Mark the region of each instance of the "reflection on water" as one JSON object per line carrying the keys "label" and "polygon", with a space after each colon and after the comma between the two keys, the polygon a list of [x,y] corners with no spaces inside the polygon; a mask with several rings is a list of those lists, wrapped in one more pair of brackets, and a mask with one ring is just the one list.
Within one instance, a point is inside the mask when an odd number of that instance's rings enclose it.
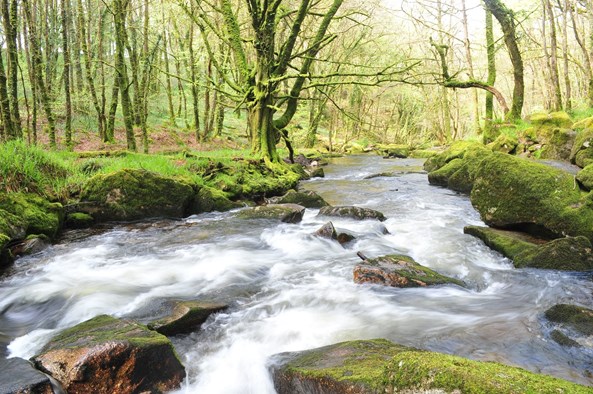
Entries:
{"label": "reflection on water", "polygon": [[[549,339],[549,327],[542,318],[543,311],[555,304],[569,301],[591,306],[592,283],[590,276],[539,270],[515,270],[508,261],[462,231],[465,225],[482,224],[467,197],[428,185],[426,175],[417,173],[421,160],[383,160],[377,157],[351,157],[337,160],[325,170],[326,178],[304,182],[301,187],[316,191],[333,205],[358,205],[381,210],[389,219],[384,223],[331,218],[337,228],[357,236],[345,249],[335,242],[310,235],[329,219],[316,216],[317,210],[308,210],[302,223],[294,225],[265,220],[244,222],[234,218],[233,213],[197,215],[182,221],[164,221],[126,226],[54,246],[38,255],[19,260],[11,275],[0,282],[0,343],[6,342],[9,354],[26,358],[35,354],[56,331],[102,313],[146,319],[165,299],[174,298],[222,301],[232,305],[228,310],[210,318],[200,332],[173,339],[189,373],[181,393],[274,393],[266,363],[273,353],[306,349],[345,340],[383,337],[402,344],[484,360],[494,360],[593,385],[586,371],[592,369],[593,351],[563,348]],[[423,289],[399,289],[353,284],[352,273],[359,250],[370,257],[393,253],[409,254],[422,264],[467,282],[468,289],[451,286]],[[383,172],[390,175],[364,179]]]}

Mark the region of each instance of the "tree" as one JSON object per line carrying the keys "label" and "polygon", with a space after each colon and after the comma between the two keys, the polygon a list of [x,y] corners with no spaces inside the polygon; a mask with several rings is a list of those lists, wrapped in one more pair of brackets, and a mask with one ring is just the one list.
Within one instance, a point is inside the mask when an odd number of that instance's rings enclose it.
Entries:
{"label": "tree", "polygon": [[498,21],[501,27],[503,33],[505,45],[506,45],[513,68],[514,85],[512,103],[511,109],[507,115],[507,118],[512,121],[520,119],[524,102],[524,93],[525,89],[523,60],[521,54],[518,43],[514,13],[509,9],[499,0],[483,0],[486,7]]}

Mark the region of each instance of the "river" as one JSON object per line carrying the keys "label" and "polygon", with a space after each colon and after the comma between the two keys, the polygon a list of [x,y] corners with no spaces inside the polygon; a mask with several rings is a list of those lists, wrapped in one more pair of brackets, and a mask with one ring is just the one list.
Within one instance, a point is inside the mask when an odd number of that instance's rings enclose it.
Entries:
{"label": "river", "polygon": [[[558,303],[577,303],[593,307],[591,275],[532,269],[514,269],[510,262],[471,236],[463,234],[463,226],[483,224],[467,197],[429,184],[426,174],[420,172],[423,160],[409,159],[386,160],[373,156],[356,156],[334,159],[325,169],[326,177],[303,182],[300,187],[318,192],[332,205],[357,205],[379,210],[389,218],[385,223],[331,218],[337,228],[355,235],[357,239],[344,248],[335,242],[311,235],[329,219],[316,216],[317,210],[308,209],[301,224],[287,224],[264,220],[239,220],[231,212],[203,214],[177,221],[167,220],[121,225],[96,234],[70,233],[59,243],[36,255],[22,258],[0,279],[0,355],[30,358],[58,331],[102,313],[145,320],[166,299],[193,299],[227,302],[231,308],[210,318],[199,332],[172,339],[189,375],[179,393],[274,393],[267,363],[270,354],[307,349],[353,339],[386,338],[401,344],[482,360],[498,361],[593,386],[593,348],[563,348],[549,338],[552,326],[543,319],[543,311]],[[469,288],[447,286],[431,288],[399,289],[352,283],[352,269],[359,261],[357,250],[370,257],[403,252],[440,273],[464,280]],[[369,177],[383,172],[390,176]]]}

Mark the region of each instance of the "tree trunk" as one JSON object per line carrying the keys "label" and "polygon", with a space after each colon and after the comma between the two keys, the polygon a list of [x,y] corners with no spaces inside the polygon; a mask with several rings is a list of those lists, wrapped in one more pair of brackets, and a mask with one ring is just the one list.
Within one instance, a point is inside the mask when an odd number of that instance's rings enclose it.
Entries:
{"label": "tree trunk", "polygon": [[17,0],[8,0],[2,0],[2,15],[5,39],[6,39],[7,57],[7,72],[9,101],[11,110],[9,114],[11,118],[12,130],[13,135],[20,138],[22,134],[20,115],[18,103],[18,71],[19,65],[18,61],[17,38],[18,15]]}
{"label": "tree trunk", "polygon": [[14,128],[11,115],[10,104],[7,87],[7,79],[5,71],[4,64],[2,57],[2,52],[0,49],[0,113],[2,117],[3,133],[3,139],[7,140],[17,138]]}
{"label": "tree trunk", "polygon": [[514,15],[512,11],[507,8],[498,0],[483,0],[486,6],[497,20],[501,27],[503,34],[505,44],[509,53],[513,69],[514,84],[512,104],[511,109],[507,115],[507,118],[512,121],[520,119],[524,102],[524,93],[525,89],[524,78],[524,69],[523,62],[517,39]]}
{"label": "tree trunk", "polygon": [[[554,110],[558,111],[562,109],[562,95],[561,93],[559,76],[557,60],[558,56],[557,51],[557,40],[555,19],[550,0],[542,0],[545,9],[543,22],[545,28],[546,13],[550,28],[550,53],[545,55],[548,60],[548,64],[554,99]],[[545,34],[543,38],[545,43],[546,39]]]}
{"label": "tree trunk", "polygon": [[132,103],[130,99],[129,89],[131,85],[129,80],[125,58],[126,40],[126,31],[125,25],[127,4],[127,0],[113,0],[113,10],[115,29],[116,51],[116,68],[119,91],[120,91],[122,110],[126,132],[127,148],[132,151],[137,151],[133,127],[134,123],[132,107]]}
{"label": "tree trunk", "polygon": [[72,109],[70,85],[70,55],[68,43],[68,28],[69,24],[68,17],[69,0],[61,0],[62,35],[62,47],[64,63],[64,73],[63,77],[65,97],[65,142],[68,150],[72,150],[73,146],[72,135]]}
{"label": "tree trunk", "polygon": [[[194,49],[194,25],[192,22],[190,26],[189,37],[189,67],[190,75],[192,100],[193,118],[194,122],[193,123],[194,132],[196,141],[199,141],[201,137],[200,134],[200,121],[199,108],[198,85],[198,80],[196,66],[196,59]],[[193,11],[193,2],[192,4],[192,13]]]}
{"label": "tree trunk", "polygon": [[[488,71],[487,80],[487,84],[493,87],[496,81],[495,45],[493,31],[493,17],[491,12],[486,8],[486,33],[487,55]],[[486,95],[485,110],[485,129],[483,137],[484,143],[489,143],[495,140],[498,133],[493,129],[494,109],[493,93],[487,91]]]}

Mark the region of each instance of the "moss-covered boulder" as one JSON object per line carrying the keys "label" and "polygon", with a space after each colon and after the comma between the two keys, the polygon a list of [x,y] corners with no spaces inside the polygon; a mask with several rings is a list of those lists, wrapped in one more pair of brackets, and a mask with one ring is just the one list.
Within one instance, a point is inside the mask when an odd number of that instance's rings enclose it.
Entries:
{"label": "moss-covered boulder", "polygon": [[13,256],[11,252],[7,247],[11,239],[10,237],[0,232],[0,269],[4,268],[13,262]]}
{"label": "moss-covered boulder", "polygon": [[409,157],[411,158],[426,159],[430,158],[439,154],[439,151],[435,150],[425,149],[415,149],[410,152]]}
{"label": "moss-covered boulder", "polygon": [[590,164],[585,167],[580,171],[579,171],[576,176],[576,180],[580,183],[579,184],[583,190],[589,191],[593,190],[593,165]]}
{"label": "moss-covered boulder", "polygon": [[227,309],[229,305],[218,303],[195,301],[178,301],[173,303],[169,312],[164,316],[148,324],[148,328],[166,336],[171,336],[188,333],[197,330],[207,320],[210,315]]}
{"label": "moss-covered boulder", "polygon": [[303,206],[307,208],[319,208],[324,207],[329,205],[323,198],[313,191],[297,191],[293,189],[288,191],[285,195],[268,199],[268,203],[273,204],[297,204]]}
{"label": "moss-covered boulder", "polygon": [[365,259],[363,263],[355,266],[353,273],[355,283],[361,284],[365,283],[378,284],[386,286],[403,288],[412,287],[422,287],[446,284],[455,284],[460,286],[464,286],[463,282],[440,274],[430,269],[419,264],[410,257],[403,255],[388,255],[372,259]]}
{"label": "moss-covered boulder", "polygon": [[196,214],[204,212],[211,212],[215,211],[222,212],[228,211],[243,206],[242,204],[230,200],[224,192],[204,185],[196,194],[190,204],[189,211],[190,214]]}
{"label": "moss-covered boulder", "polygon": [[377,152],[385,158],[407,158],[410,154],[411,151],[409,146],[405,145],[395,144],[390,144],[388,145],[379,145],[376,149]]}
{"label": "moss-covered boulder", "polygon": [[567,161],[570,160],[570,155],[576,139],[576,132],[570,129],[553,128],[551,129],[548,128],[538,129],[537,135],[538,141],[541,145],[541,149],[539,153],[539,158],[542,159],[563,160]]}
{"label": "moss-covered boulder", "polygon": [[593,247],[588,239],[581,236],[560,238],[549,241],[538,239],[523,233],[476,226],[468,226],[463,229],[465,233],[481,239],[487,246],[512,260],[515,266],[519,268],[528,267],[546,269],[577,271],[585,271],[593,269]]}
{"label": "moss-covered boulder", "polygon": [[50,379],[45,374],[34,368],[32,364],[28,361],[20,358],[11,358],[3,360],[0,370],[0,393],[5,394],[53,394],[54,392]]}
{"label": "moss-covered boulder", "polygon": [[477,169],[474,185],[471,194],[471,202],[486,223],[494,227],[520,229],[529,232],[541,231],[560,237],[567,235],[574,236],[581,235],[593,240],[593,211],[591,202],[587,200],[587,195],[577,187],[573,176],[564,171],[528,160],[505,154],[493,153],[482,160]]}
{"label": "moss-covered boulder", "polygon": [[573,121],[567,113],[563,111],[556,111],[558,112],[544,113],[535,113],[529,116],[529,120],[533,126],[548,126],[564,128],[571,128],[573,124]]}
{"label": "moss-covered boulder", "polygon": [[64,222],[64,227],[72,229],[79,229],[91,227],[95,222],[94,218],[90,215],[82,212],[73,212],[75,213],[70,213],[66,215],[65,224]]}
{"label": "moss-covered boulder", "polygon": [[431,185],[447,187],[449,182],[449,178],[463,166],[464,162],[461,158],[456,158],[446,164],[440,168],[433,171],[428,174],[428,180]]}
{"label": "moss-covered boulder", "polygon": [[43,349],[39,355],[34,356],[32,360],[38,368],[47,373],[60,382],[66,391],[72,393],[89,393],[104,394],[150,392],[155,393],[171,390],[179,387],[185,376],[185,371],[176,354],[170,341],[164,336],[137,323],[101,315],[64,331],[52,339]]}
{"label": "moss-covered boulder", "polygon": [[587,336],[593,335],[593,310],[581,306],[566,304],[559,304],[552,307],[545,312],[545,316],[549,321],[560,324],[582,335]]}
{"label": "moss-covered boulder", "polygon": [[437,170],[442,167],[446,164],[455,159],[459,158],[463,158],[466,152],[467,151],[472,148],[484,148],[484,145],[478,142],[472,141],[456,141],[450,145],[447,149],[440,153],[427,159],[424,164],[424,169],[429,173],[433,171]]}
{"label": "moss-covered boulder", "polygon": [[17,239],[29,234],[43,234],[50,238],[54,238],[57,234],[62,224],[64,213],[63,206],[59,203],[52,203],[37,195],[19,192],[17,193],[0,193],[0,231],[12,238]]}
{"label": "moss-covered boulder", "polygon": [[589,160],[593,160],[593,128],[588,128],[579,132],[576,136],[569,158],[571,162],[582,168],[589,164]]}
{"label": "moss-covered boulder", "polygon": [[495,140],[487,145],[488,148],[495,152],[510,153],[514,152],[517,147],[518,143],[518,139],[515,137],[508,134],[500,134]]}
{"label": "moss-covered boulder", "polygon": [[593,127],[593,117],[588,117],[574,123],[572,127],[575,130],[581,130]]}
{"label": "moss-covered boulder", "polygon": [[353,206],[328,206],[320,209],[318,215],[319,216],[324,216],[337,217],[348,218],[357,220],[374,219],[381,221],[387,220],[383,213],[369,208],[365,208]]}
{"label": "moss-covered boulder", "polygon": [[498,363],[474,361],[455,356],[419,350],[395,344],[383,339],[344,342],[306,351],[280,354],[272,357],[271,363],[274,385],[279,394],[303,394],[307,393],[326,394],[351,393],[362,394],[393,393],[480,393],[503,394],[534,393],[563,394],[582,394],[591,392],[591,388],[548,376],[536,374],[519,368],[507,366]]}
{"label": "moss-covered boulder", "polygon": [[271,205],[260,206],[243,210],[237,214],[238,217],[244,219],[272,219],[287,223],[299,223],[302,219],[305,211],[305,207],[295,204],[269,204]]}
{"label": "moss-covered boulder", "polygon": [[88,180],[84,186],[81,195],[81,201],[87,205],[79,205],[99,221],[126,221],[157,217],[183,217],[186,213],[194,194],[193,188],[188,184],[172,178],[163,176],[149,171],[137,169],[124,169],[116,172],[104,175],[97,175]]}

